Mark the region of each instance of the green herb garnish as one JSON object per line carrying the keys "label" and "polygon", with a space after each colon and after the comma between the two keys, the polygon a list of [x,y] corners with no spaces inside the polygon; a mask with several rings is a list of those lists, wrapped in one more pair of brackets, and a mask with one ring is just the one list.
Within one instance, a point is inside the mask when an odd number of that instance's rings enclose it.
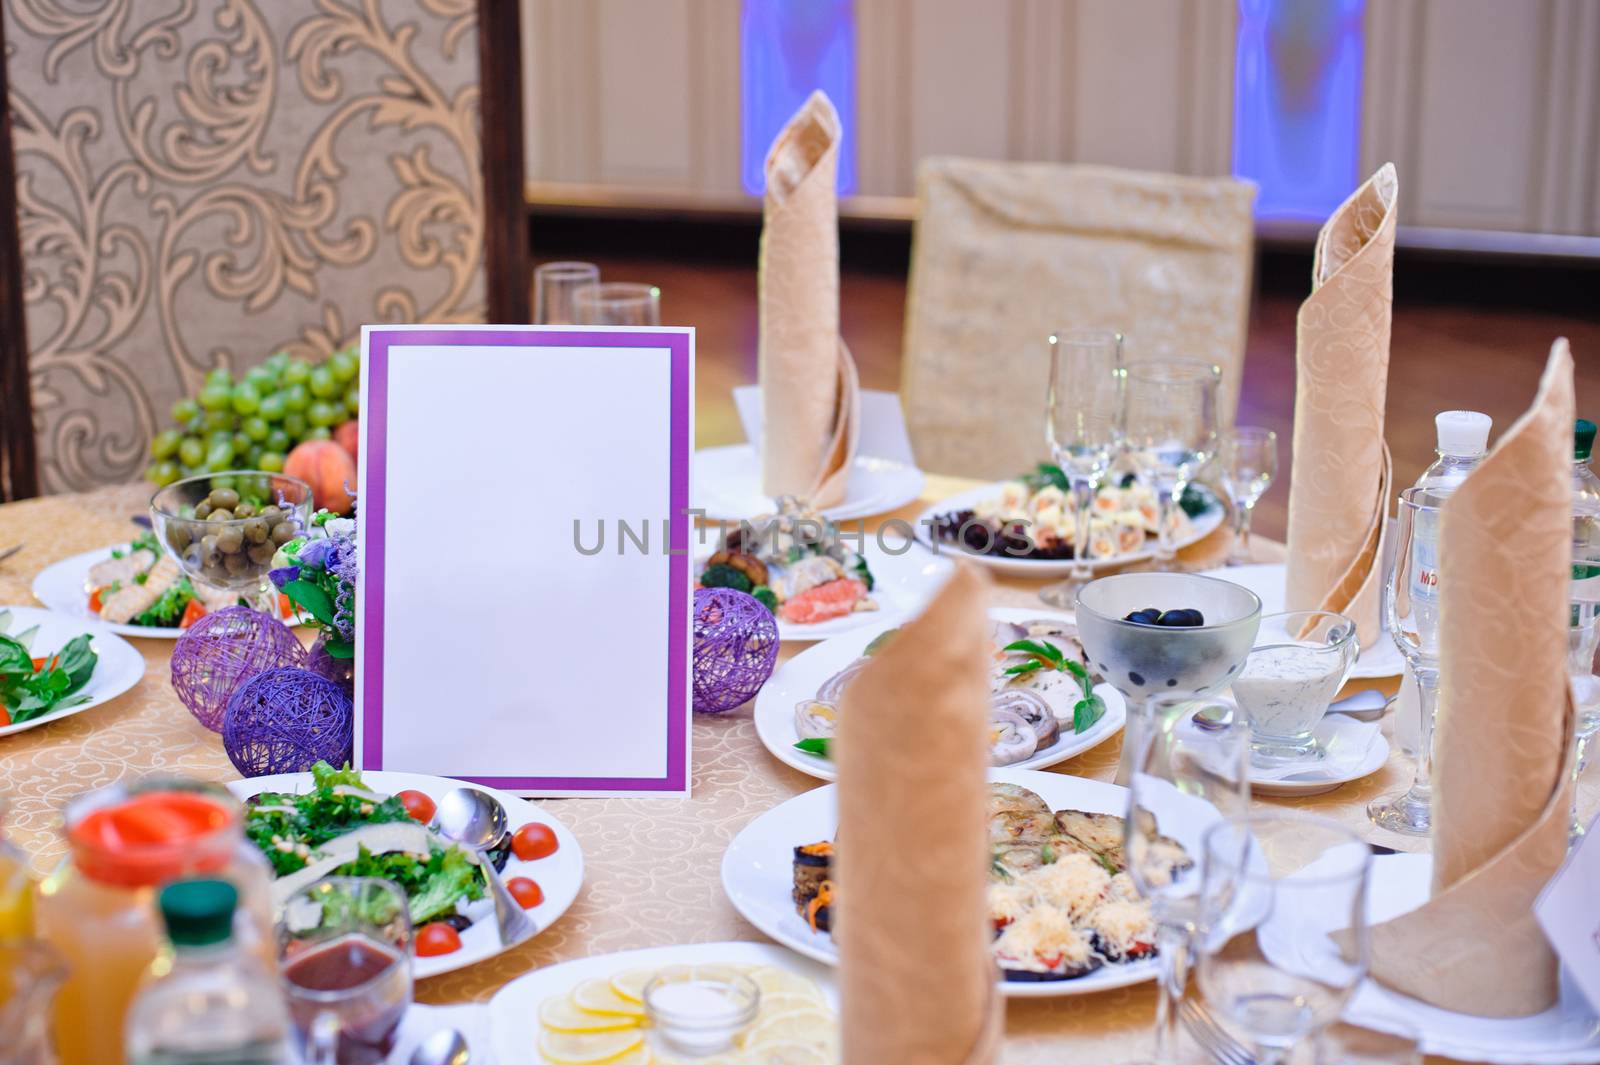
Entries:
{"label": "green herb garnish", "polygon": [[831,758],[830,750],[831,742],[828,738],[815,737],[799,740],[794,745],[795,749],[810,754],[826,758]]}

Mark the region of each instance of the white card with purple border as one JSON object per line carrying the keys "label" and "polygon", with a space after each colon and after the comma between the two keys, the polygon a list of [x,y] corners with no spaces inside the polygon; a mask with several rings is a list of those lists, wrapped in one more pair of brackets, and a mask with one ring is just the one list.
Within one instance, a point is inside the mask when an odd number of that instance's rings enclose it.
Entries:
{"label": "white card with purple border", "polygon": [[689,793],[691,604],[689,474],[694,435],[694,338],[692,328],[453,326],[368,326],[363,329],[359,463],[360,579],[357,602],[355,759],[358,768],[437,774],[536,796],[683,796]]}

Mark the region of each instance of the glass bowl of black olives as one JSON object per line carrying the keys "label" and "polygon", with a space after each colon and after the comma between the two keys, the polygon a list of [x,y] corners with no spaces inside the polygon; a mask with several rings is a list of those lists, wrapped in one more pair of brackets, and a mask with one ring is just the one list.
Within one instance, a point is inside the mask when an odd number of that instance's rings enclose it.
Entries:
{"label": "glass bowl of black olives", "polygon": [[262,589],[277,547],[306,531],[311,513],[312,491],[306,482],[278,473],[259,471],[229,471],[184,478],[160,489],[151,499],[152,524],[157,538],[192,581],[245,594]]}
{"label": "glass bowl of black olives", "polygon": [[1093,668],[1136,706],[1154,694],[1211,695],[1228,686],[1251,651],[1261,618],[1260,598],[1243,586],[1221,579],[1182,572],[1120,573],[1094,580],[1078,591],[1076,614],[1080,638]]}

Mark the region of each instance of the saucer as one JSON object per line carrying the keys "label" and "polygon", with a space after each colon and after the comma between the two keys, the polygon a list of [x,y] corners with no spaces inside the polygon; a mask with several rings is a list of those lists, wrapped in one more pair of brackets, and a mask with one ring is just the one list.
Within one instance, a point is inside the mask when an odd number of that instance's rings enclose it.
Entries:
{"label": "saucer", "polygon": [[1345,783],[1363,778],[1380,770],[1387,763],[1390,747],[1381,730],[1381,722],[1360,722],[1342,714],[1332,714],[1324,717],[1313,730],[1318,746],[1325,753],[1322,759],[1306,759],[1302,768],[1290,763],[1268,769],[1256,766],[1252,761],[1251,784],[1253,794],[1275,796],[1308,796],[1330,791]]}
{"label": "saucer", "polygon": [[[760,458],[753,446],[744,444],[700,449],[693,453],[691,465],[691,507],[703,511],[707,520],[736,522],[774,511],[774,500],[762,491]],[[845,499],[838,505],[821,510],[824,517],[835,522],[854,520],[899,509],[920,498],[925,482],[924,473],[913,466],[887,458],[857,455],[851,465]]]}

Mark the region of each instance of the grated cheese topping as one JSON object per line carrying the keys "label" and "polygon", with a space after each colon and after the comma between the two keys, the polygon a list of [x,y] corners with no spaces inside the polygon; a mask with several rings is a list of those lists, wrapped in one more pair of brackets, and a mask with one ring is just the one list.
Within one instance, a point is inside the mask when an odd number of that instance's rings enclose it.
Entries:
{"label": "grated cheese topping", "polygon": [[1090,856],[1080,853],[1066,854],[1051,864],[1042,866],[1027,873],[1023,880],[1043,902],[1061,909],[1071,918],[1080,918],[1086,915],[1105,898],[1110,882],[1110,875]]}

